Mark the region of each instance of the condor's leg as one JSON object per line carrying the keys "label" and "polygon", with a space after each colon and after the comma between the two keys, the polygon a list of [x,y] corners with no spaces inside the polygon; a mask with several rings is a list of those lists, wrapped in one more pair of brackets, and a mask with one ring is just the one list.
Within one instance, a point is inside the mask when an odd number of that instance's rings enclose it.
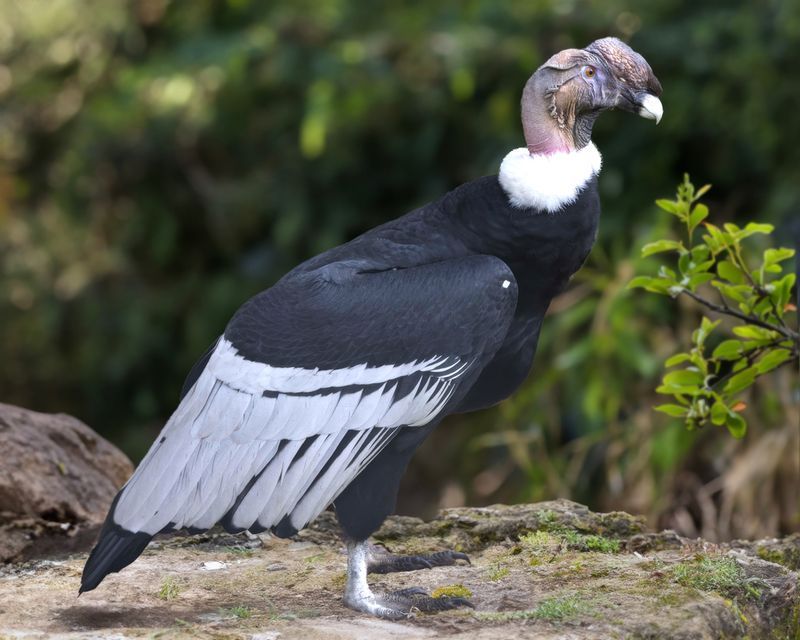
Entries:
{"label": "condor's leg", "polygon": [[348,539],[348,566],[344,602],[348,607],[384,618],[395,619],[406,617],[413,611],[433,612],[473,605],[463,598],[445,596],[434,599],[419,587],[386,594],[376,594],[371,591],[367,582],[367,572],[385,573],[454,564],[457,559],[469,560],[464,555],[453,552],[441,552],[424,556],[396,556],[389,554],[376,554],[374,545],[367,544],[367,538],[379,528],[386,516],[394,510],[400,479],[414,450],[434,426],[401,432],[364,470],[335,501],[337,517]]}
{"label": "condor's leg", "polygon": [[348,554],[347,583],[345,587],[344,600],[345,605],[352,609],[388,619],[400,619],[412,616],[415,611],[431,613],[463,607],[475,607],[467,600],[460,597],[442,596],[434,599],[423,589],[414,587],[388,593],[374,593],[369,587],[367,580],[367,565],[368,545],[365,541],[351,542],[347,544]]}

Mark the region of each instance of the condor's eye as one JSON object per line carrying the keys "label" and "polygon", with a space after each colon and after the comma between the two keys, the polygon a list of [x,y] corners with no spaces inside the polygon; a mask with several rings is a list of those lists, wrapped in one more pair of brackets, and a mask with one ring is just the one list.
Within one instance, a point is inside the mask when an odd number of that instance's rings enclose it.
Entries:
{"label": "condor's eye", "polygon": [[587,78],[592,78],[596,75],[596,71],[594,67],[590,66],[585,66],[583,69],[583,75]]}

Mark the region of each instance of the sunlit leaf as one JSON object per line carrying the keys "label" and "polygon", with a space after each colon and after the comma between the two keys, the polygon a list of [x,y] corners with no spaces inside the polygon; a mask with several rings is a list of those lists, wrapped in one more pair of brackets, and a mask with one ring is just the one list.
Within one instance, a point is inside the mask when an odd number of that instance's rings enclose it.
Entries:
{"label": "sunlit leaf", "polygon": [[666,374],[663,379],[664,384],[668,386],[682,386],[699,385],[703,383],[703,376],[701,372],[689,370],[681,370]]}
{"label": "sunlit leaf", "polygon": [[729,412],[726,418],[726,427],[732,436],[737,439],[741,439],[746,434],[747,424],[743,417],[737,413]]}
{"label": "sunlit leaf", "polygon": [[717,272],[720,277],[735,284],[741,284],[745,281],[745,277],[739,267],[727,260],[718,261],[717,268]]}
{"label": "sunlit leaf", "polygon": [[792,357],[792,352],[786,349],[777,349],[770,351],[760,358],[755,364],[755,368],[759,374],[764,374],[778,367],[787,361]]}
{"label": "sunlit leaf", "polygon": [[691,232],[704,220],[709,216],[709,210],[706,205],[701,203],[695,206],[689,218],[688,225]]}
{"label": "sunlit leaf", "polygon": [[691,356],[685,353],[681,353],[673,356],[666,360],[665,365],[667,367],[671,367],[684,362],[691,360]]}
{"label": "sunlit leaf", "polygon": [[726,406],[724,402],[718,401],[712,405],[711,412],[711,419],[713,424],[717,425],[721,425],[725,424],[729,411],[728,407]]}
{"label": "sunlit leaf", "polygon": [[752,368],[747,368],[733,376],[728,380],[724,388],[724,393],[728,395],[733,395],[747,388],[753,384],[757,375],[756,369]]}
{"label": "sunlit leaf", "polygon": [[735,359],[741,356],[742,350],[742,342],[734,339],[730,339],[722,342],[714,349],[712,356],[714,358],[729,360]]}
{"label": "sunlit leaf", "polygon": [[654,407],[655,410],[666,414],[673,417],[685,417],[688,413],[687,407],[671,404],[665,404]]}
{"label": "sunlit leaf", "polygon": [[681,213],[681,208],[679,203],[671,200],[665,199],[658,199],[655,203],[661,209],[672,214],[680,217]]}
{"label": "sunlit leaf", "polygon": [[734,327],[732,331],[736,335],[744,338],[762,341],[771,341],[777,339],[780,335],[775,331],[769,330],[761,327],[750,325],[740,326]]}
{"label": "sunlit leaf", "polygon": [[683,254],[686,250],[681,242],[670,240],[661,240],[646,244],[642,249],[642,257],[645,257],[659,253],[669,251],[679,251]]}

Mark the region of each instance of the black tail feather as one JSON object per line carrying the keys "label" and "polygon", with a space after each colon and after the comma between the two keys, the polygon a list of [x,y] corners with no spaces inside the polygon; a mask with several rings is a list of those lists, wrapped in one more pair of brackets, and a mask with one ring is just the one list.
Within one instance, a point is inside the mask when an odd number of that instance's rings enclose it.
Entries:
{"label": "black tail feather", "polygon": [[143,551],[153,536],[147,533],[127,531],[113,521],[113,515],[119,494],[111,507],[96,544],[91,553],[84,567],[79,594],[96,588],[109,573],[117,572],[134,561]]}

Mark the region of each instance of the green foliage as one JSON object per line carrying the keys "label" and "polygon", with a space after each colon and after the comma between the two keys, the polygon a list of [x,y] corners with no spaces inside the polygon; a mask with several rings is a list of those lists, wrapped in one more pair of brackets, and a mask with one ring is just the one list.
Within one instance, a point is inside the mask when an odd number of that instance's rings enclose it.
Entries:
{"label": "green foliage", "polygon": [[[782,263],[795,256],[795,251],[787,248],[767,248],[756,258],[744,243],[745,239],[758,234],[769,235],[775,228],[769,224],[748,223],[742,227],[729,222],[720,227],[705,221],[709,214],[709,207],[697,201],[710,189],[708,185],[696,190],[686,174],[674,200],[657,200],[656,205],[677,218],[685,229],[683,240],[662,239],[646,244],[642,249],[642,257],[666,253],[671,259],[660,264],[657,276],[637,276],[627,286],[677,298],[684,294],[720,317],[732,320],[727,337],[721,341],[718,335],[722,319],[712,321],[703,316],[700,326],[692,333],[692,349],[675,354],[666,361],[665,366],[674,369],[664,376],[657,393],[674,396],[675,403],[660,405],[655,409],[670,416],[684,419],[689,428],[697,428],[709,423],[725,426],[736,439],[744,436],[747,424],[742,412],[748,406],[740,398],[759,378],[784,365],[797,365],[800,360],[800,333],[791,328],[788,316],[798,309],[790,302],[796,282],[795,273],[785,273]],[[719,302],[711,301],[715,289]],[[705,233],[697,233],[702,222]]]}
{"label": "green foliage", "polygon": [[730,557],[701,554],[692,561],[680,562],[669,568],[668,572],[675,581],[684,586],[692,587],[702,591],[711,591],[732,597],[739,595],[747,595],[758,596],[758,590],[753,586],[745,581],[745,573],[735,560]]}
{"label": "green foliage", "polygon": [[182,590],[182,586],[175,578],[168,576],[163,580],[157,595],[158,598],[166,601],[170,601],[177,598]]}
{"label": "green foliage", "polygon": [[589,612],[592,608],[590,604],[576,595],[562,595],[546,598],[540,601],[534,609],[521,611],[495,612],[481,612],[472,614],[479,619],[490,621],[533,620],[567,620]]}
{"label": "green foliage", "polygon": [[490,581],[496,582],[502,580],[509,575],[510,571],[508,568],[498,563],[491,566],[487,572],[487,576]]}
{"label": "green foliage", "polygon": [[572,550],[584,551],[594,551],[604,553],[618,553],[621,549],[620,541],[593,534],[583,534],[571,529],[559,528],[547,531],[539,530],[520,536],[519,540],[523,548],[536,553],[547,551],[557,551],[558,545],[563,545]]}
{"label": "green foliage", "polygon": [[432,598],[448,597],[453,597],[470,598],[474,594],[462,584],[458,583],[456,584],[448,585],[436,588],[431,593]]}
{"label": "green foliage", "polygon": [[250,619],[253,615],[253,610],[249,607],[242,605],[237,605],[232,607],[223,609],[219,612],[226,617],[234,617],[241,620]]}

